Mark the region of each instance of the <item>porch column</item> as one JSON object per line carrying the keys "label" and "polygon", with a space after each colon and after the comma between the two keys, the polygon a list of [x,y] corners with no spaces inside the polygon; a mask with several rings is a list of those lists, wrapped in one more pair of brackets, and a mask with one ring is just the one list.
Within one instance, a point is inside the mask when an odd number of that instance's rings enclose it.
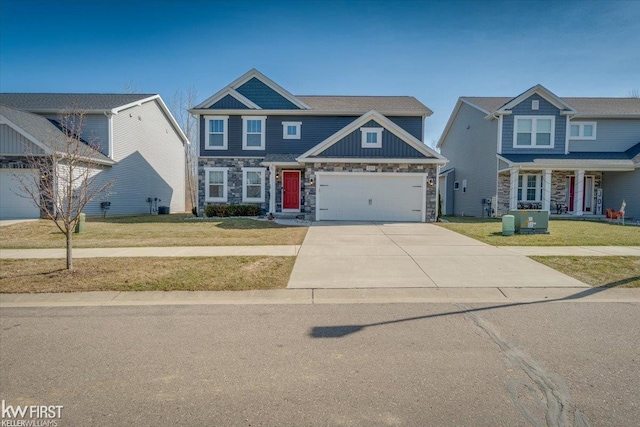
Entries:
{"label": "porch column", "polygon": [[583,215],[584,188],[584,176],[585,170],[578,170],[576,174],[575,182],[574,187],[574,211],[576,216],[580,216]]}
{"label": "porch column", "polygon": [[270,213],[275,213],[276,209],[276,195],[275,197],[276,189],[276,166],[272,164],[269,167],[269,180],[270,184],[269,199],[269,209]]}
{"label": "porch column", "polygon": [[551,169],[545,169],[543,177],[543,192],[542,205],[542,209],[550,212],[550,202],[552,191],[551,185],[552,173]]}
{"label": "porch column", "polygon": [[510,187],[509,210],[513,210],[517,209],[517,202],[518,202],[517,198],[518,182],[519,170],[514,168],[510,172]]}

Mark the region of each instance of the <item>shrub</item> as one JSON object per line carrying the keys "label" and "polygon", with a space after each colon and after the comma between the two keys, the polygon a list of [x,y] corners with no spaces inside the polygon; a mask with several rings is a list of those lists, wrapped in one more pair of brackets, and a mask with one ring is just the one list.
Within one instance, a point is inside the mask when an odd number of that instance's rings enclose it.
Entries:
{"label": "shrub", "polygon": [[191,211],[193,215],[197,217],[198,215],[198,210],[196,206],[194,206]]}
{"label": "shrub", "polygon": [[218,217],[241,216],[258,216],[260,213],[260,207],[253,205],[207,205],[205,209],[205,215],[208,217]]}

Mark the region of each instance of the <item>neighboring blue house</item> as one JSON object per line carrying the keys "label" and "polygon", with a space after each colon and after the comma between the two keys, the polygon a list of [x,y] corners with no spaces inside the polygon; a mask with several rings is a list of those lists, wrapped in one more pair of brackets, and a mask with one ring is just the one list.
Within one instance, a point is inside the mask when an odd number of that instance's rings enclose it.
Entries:
{"label": "neighboring blue house", "polygon": [[489,214],[489,200],[494,214],[501,215],[514,208],[537,208],[570,215],[602,215],[607,208],[619,209],[624,199],[627,204],[627,216],[640,217],[640,98],[561,98],[538,84],[515,98],[497,97],[460,97],[438,143],[441,152],[450,162],[441,174],[440,183],[444,214],[455,215],[485,216]]}
{"label": "neighboring blue house", "polygon": [[256,204],[266,213],[297,213],[313,220],[433,221],[437,216],[436,189],[438,169],[447,160],[423,143],[423,120],[433,112],[412,96],[294,96],[254,68],[191,110],[199,121],[199,207],[201,213],[207,204]]}

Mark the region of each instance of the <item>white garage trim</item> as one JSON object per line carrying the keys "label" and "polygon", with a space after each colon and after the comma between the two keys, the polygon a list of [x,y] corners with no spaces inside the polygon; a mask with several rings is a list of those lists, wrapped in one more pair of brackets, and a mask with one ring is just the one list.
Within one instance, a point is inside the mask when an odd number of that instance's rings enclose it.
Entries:
{"label": "white garage trim", "polygon": [[323,178],[328,177],[358,177],[358,176],[387,178],[418,177],[420,178],[421,188],[420,187],[421,194],[420,209],[421,213],[420,217],[422,222],[426,222],[426,189],[428,173],[419,173],[383,172],[332,172],[318,171],[315,172],[316,182],[316,201],[315,214],[316,220],[322,220],[322,216],[320,213],[322,201],[320,188],[323,182]]}

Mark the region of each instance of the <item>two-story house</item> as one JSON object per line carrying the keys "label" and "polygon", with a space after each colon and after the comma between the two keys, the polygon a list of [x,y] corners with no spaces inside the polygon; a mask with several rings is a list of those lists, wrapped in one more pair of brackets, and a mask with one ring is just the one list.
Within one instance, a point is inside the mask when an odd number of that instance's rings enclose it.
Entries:
{"label": "two-story house", "polygon": [[436,190],[438,169],[447,160],[423,143],[424,119],[433,113],[413,96],[295,96],[253,68],[190,111],[199,121],[199,208],[201,213],[207,204],[257,204],[265,214],[297,213],[313,220],[433,221],[437,214]]}
{"label": "two-story house", "polygon": [[108,194],[92,201],[85,207],[84,212],[89,215],[157,213],[159,206],[168,206],[171,212],[185,212],[185,146],[189,142],[160,96],[156,94],[6,93],[1,93],[0,104],[4,106],[0,121],[0,216],[7,218],[37,218],[40,214],[39,209],[21,195],[15,174],[39,174],[34,170],[29,169],[24,156],[29,153],[50,153],[56,150],[57,141],[61,136],[59,122],[64,114],[83,114],[81,138],[96,149],[96,157],[102,167],[94,173],[99,174],[96,182],[114,182]]}
{"label": "two-story house", "polygon": [[627,204],[627,216],[640,218],[640,98],[560,98],[539,84],[516,97],[460,97],[438,143],[441,152],[450,162],[442,172],[440,181],[444,215],[488,216],[490,210],[499,215],[506,214],[511,208],[534,208],[548,210],[553,214],[574,215],[602,215],[607,208],[619,209],[624,199]]}

